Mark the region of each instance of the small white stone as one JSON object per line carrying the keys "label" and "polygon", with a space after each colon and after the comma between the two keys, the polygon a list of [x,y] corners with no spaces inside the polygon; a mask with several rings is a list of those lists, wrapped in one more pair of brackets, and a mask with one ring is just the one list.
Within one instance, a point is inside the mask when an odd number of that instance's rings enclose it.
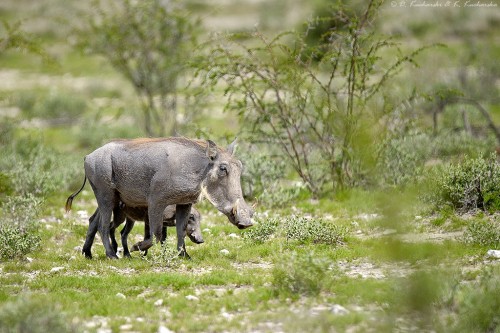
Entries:
{"label": "small white stone", "polygon": [[55,267],[51,269],[50,272],[52,273],[60,271],[66,268],[64,267]]}
{"label": "small white stone", "polygon": [[161,306],[162,306],[163,302],[163,299],[158,299],[158,300],[154,302],[154,305],[158,307]]}
{"label": "small white stone", "polygon": [[211,229],[207,228],[203,229],[203,232],[211,232]]}
{"label": "small white stone", "polygon": [[29,257],[26,258],[26,259],[29,263],[33,262],[34,259]]}
{"label": "small white stone", "polygon": [[240,236],[234,233],[232,233],[227,236],[230,238],[236,239],[241,238]]}
{"label": "small white stone", "polygon": [[133,327],[133,325],[131,324],[125,324],[123,325],[122,325],[118,328],[120,328],[120,331],[130,331]]}
{"label": "small white stone", "polygon": [[117,297],[124,299],[126,299],[126,296],[125,295],[121,293],[117,293],[116,296]]}
{"label": "small white stone", "polygon": [[158,331],[158,333],[175,333],[175,332],[163,326],[159,326]]}
{"label": "small white stone", "polygon": [[494,250],[492,249],[487,251],[487,255],[488,257],[500,259],[500,250]]}
{"label": "small white stone", "polygon": [[192,301],[199,301],[199,298],[196,296],[192,295],[189,295],[185,296],[186,299]]}
{"label": "small white stone", "polygon": [[220,253],[224,255],[228,255],[229,254],[229,250],[225,249],[222,249],[221,251],[220,249]]}
{"label": "small white stone", "polygon": [[340,315],[345,315],[349,313],[349,311],[344,307],[338,304],[334,304],[331,309],[331,311],[333,314]]}

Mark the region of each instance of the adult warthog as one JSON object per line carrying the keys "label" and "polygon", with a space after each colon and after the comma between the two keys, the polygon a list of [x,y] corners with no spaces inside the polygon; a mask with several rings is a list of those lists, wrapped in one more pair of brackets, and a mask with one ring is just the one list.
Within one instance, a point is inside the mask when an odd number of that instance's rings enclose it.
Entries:
{"label": "adult warthog", "polygon": [[[201,193],[220,211],[226,215],[231,223],[241,229],[252,226],[251,218],[254,210],[244,201],[240,181],[242,169],[242,163],[233,156],[235,141],[225,149],[216,146],[214,142],[175,137],[169,138],[122,140],[113,141],[99,148],[84,158],[85,176],[83,187],[87,178],[94,192],[98,206],[98,212],[95,217],[108,258],[118,258],[111,245],[109,236],[112,211],[122,201],[127,207],[147,207],[151,237],[140,243],[139,248],[144,251],[153,245],[153,236],[160,242],[162,237],[163,212],[168,205],[176,205],[177,249],[182,256],[187,256],[185,249],[184,239],[188,217],[192,204],[197,201]],[[73,198],[82,190],[80,189],[67,199],[66,210],[70,209]],[[89,226],[88,238],[91,231]]]}

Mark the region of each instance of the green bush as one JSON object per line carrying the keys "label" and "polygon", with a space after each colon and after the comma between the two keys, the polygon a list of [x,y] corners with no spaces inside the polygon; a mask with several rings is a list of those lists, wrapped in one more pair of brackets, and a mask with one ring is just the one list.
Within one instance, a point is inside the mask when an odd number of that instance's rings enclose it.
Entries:
{"label": "green bush", "polygon": [[463,239],[466,244],[472,244],[491,247],[492,248],[500,248],[500,224],[498,221],[482,220],[475,220],[468,224],[463,236]]}
{"label": "green bush", "polygon": [[452,294],[452,298],[447,305],[450,308],[452,315],[444,326],[444,331],[451,332],[500,332],[500,318],[498,310],[500,307],[500,281],[500,269],[497,265],[496,267],[486,267],[481,273],[480,278],[469,284],[462,284],[454,289]]}
{"label": "green bush", "polygon": [[263,243],[274,235],[277,231],[279,227],[279,219],[275,218],[266,219],[261,221],[246,232],[244,234],[244,239],[252,241],[256,243]]}
{"label": "green bush", "polygon": [[59,309],[53,305],[41,300],[33,300],[23,297],[6,303],[0,307],[0,332],[7,333],[37,333],[56,332],[60,333],[71,332],[78,332],[79,330],[73,325],[71,325],[69,321]]}
{"label": "green bush", "polygon": [[268,207],[282,207],[298,197],[302,190],[306,190],[306,186],[299,183],[292,184],[284,178],[290,171],[286,162],[286,157],[269,147],[254,146],[245,147],[239,151],[238,155],[244,163],[244,168],[242,176],[242,187],[245,197],[256,198],[259,203]]}
{"label": "green bush", "polygon": [[304,254],[300,254],[294,251],[290,254],[279,257],[278,261],[276,262],[272,271],[272,280],[274,291],[277,293],[288,297],[297,298],[301,295],[318,295],[324,287],[329,265],[324,259],[317,257],[314,252]]}
{"label": "green bush", "polygon": [[462,156],[466,155],[475,158],[490,151],[496,144],[496,140],[494,137],[482,138],[476,138],[465,132],[462,131],[458,132],[454,132],[442,133],[435,137],[433,142],[434,150],[433,155],[442,159],[447,157],[452,158],[458,156]]}
{"label": "green bush", "polygon": [[43,198],[57,191],[65,190],[78,173],[81,173],[82,163],[80,159],[76,161],[69,156],[44,145],[42,140],[35,138],[30,137],[14,140],[9,146],[4,149],[2,158],[0,161],[0,172],[7,176],[14,193],[23,196],[30,194]]}
{"label": "green bush", "polygon": [[26,117],[31,118],[35,118],[67,120],[71,120],[79,117],[87,110],[87,103],[85,99],[77,94],[69,92],[51,92],[45,95],[38,95],[31,92],[18,93],[14,98],[13,103],[18,106]]}
{"label": "green bush", "polygon": [[334,245],[340,245],[344,243],[347,233],[347,229],[319,219],[292,216],[284,218],[271,218],[262,220],[252,228],[244,233],[244,238],[255,243],[262,243],[270,239],[274,236],[281,237],[285,237],[287,241],[297,241],[302,244],[307,243]]}
{"label": "green bush", "polygon": [[34,251],[39,247],[41,239],[38,233],[38,225],[36,219],[38,215],[41,201],[31,194],[24,197],[8,197],[7,201],[3,203],[0,218],[0,259],[8,259],[21,258],[28,253]]}
{"label": "green bush", "polygon": [[449,205],[462,212],[478,209],[489,211],[491,212],[500,209],[500,166],[495,157],[492,153],[491,157],[485,158],[481,157],[473,159],[467,157],[462,163],[445,167],[435,180],[437,188],[436,201],[437,205]]}
{"label": "green bush", "polygon": [[377,161],[377,172],[383,185],[403,185],[413,181],[422,174],[426,160],[430,157],[432,150],[432,144],[431,139],[427,134],[415,131],[406,134],[392,137],[385,140],[379,153],[379,157]]}
{"label": "green bush", "polygon": [[292,216],[283,222],[285,236],[287,240],[295,240],[301,243],[310,243],[334,245],[340,245],[344,243],[347,232],[346,228],[337,226],[319,219],[312,219]]}
{"label": "green bush", "polygon": [[154,266],[172,268],[178,267],[180,264],[179,257],[179,253],[174,248],[174,247],[170,245],[166,241],[162,244],[157,244],[149,249],[148,254],[149,252],[149,258],[145,256],[142,257],[143,259],[148,261]]}

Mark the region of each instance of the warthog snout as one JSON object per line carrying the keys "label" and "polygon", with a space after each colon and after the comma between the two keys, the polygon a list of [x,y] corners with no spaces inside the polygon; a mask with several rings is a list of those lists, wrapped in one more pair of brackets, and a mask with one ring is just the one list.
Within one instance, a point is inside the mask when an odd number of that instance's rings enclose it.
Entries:
{"label": "warthog snout", "polygon": [[200,244],[204,243],[204,241],[201,235],[202,234],[188,234],[188,236],[192,242],[196,244]]}
{"label": "warthog snout", "polygon": [[232,209],[232,215],[234,219],[234,224],[240,229],[244,229],[253,226],[252,219],[251,219],[254,213],[254,210],[243,201],[243,203],[241,203],[239,199],[238,199]]}

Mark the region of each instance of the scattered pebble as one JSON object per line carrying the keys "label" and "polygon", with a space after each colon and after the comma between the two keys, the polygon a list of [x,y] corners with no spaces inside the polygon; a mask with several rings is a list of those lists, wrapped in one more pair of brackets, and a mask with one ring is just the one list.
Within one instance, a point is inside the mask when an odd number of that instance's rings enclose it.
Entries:
{"label": "scattered pebble", "polygon": [[192,301],[199,301],[199,298],[196,296],[192,295],[189,295],[185,296],[186,299]]}
{"label": "scattered pebble", "polygon": [[125,295],[121,293],[117,293],[116,296],[117,297],[124,299],[126,299],[126,296]]}
{"label": "scattered pebble", "polygon": [[51,273],[58,272],[66,268],[64,267],[55,267],[50,270]]}
{"label": "scattered pebble", "polygon": [[84,219],[88,219],[89,217],[87,211],[83,210],[80,210],[75,213],[80,217],[78,218]]}
{"label": "scattered pebble", "polygon": [[154,305],[158,307],[163,305],[163,299],[159,299],[153,303],[155,304]]}
{"label": "scattered pebble", "polygon": [[175,333],[175,332],[165,327],[160,325],[158,329],[158,333]]}
{"label": "scattered pebble", "polygon": [[221,251],[220,249],[220,253],[224,255],[228,255],[229,254],[229,250],[225,249],[222,249]]}
{"label": "scattered pebble", "polygon": [[331,313],[338,315],[344,315],[349,314],[349,311],[344,307],[338,304],[334,304],[331,308]]}
{"label": "scattered pebble", "polygon": [[133,325],[131,324],[125,324],[123,325],[122,325],[118,328],[120,328],[120,331],[130,331],[133,327]]}
{"label": "scattered pebble", "polygon": [[26,259],[29,263],[33,262],[34,259],[29,257],[26,258]]}
{"label": "scattered pebble", "polygon": [[500,250],[494,250],[492,249],[487,251],[487,255],[488,257],[500,259]]}
{"label": "scattered pebble", "polygon": [[230,238],[236,239],[241,238],[240,236],[234,233],[232,233],[227,236]]}

